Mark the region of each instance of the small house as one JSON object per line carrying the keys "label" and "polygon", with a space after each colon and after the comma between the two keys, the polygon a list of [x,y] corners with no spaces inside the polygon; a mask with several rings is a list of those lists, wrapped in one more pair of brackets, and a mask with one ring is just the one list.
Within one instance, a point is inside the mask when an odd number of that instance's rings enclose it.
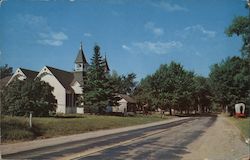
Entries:
{"label": "small house", "polygon": [[123,94],[119,94],[117,97],[121,99],[117,101],[118,105],[116,106],[112,106],[112,112],[118,113],[122,113],[125,114],[129,112],[134,112],[132,113],[136,112],[136,101],[131,97],[127,95]]}

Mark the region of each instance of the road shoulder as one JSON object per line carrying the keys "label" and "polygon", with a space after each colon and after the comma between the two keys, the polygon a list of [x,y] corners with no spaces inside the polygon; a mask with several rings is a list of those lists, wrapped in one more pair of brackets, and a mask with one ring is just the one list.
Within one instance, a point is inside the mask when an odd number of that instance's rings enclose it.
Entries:
{"label": "road shoulder", "polygon": [[187,146],[188,150],[191,153],[185,154],[183,160],[197,159],[211,160],[209,159],[217,160],[215,159],[221,160],[240,159],[249,155],[249,148],[241,139],[241,135],[239,129],[234,126],[229,122],[227,118],[222,116],[218,116],[218,117],[214,124],[206,130],[206,132],[199,138],[192,143]]}

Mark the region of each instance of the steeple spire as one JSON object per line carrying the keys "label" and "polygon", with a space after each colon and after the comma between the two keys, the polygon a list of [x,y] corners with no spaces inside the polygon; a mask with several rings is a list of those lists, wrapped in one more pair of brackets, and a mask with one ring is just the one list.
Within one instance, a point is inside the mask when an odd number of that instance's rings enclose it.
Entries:
{"label": "steeple spire", "polygon": [[104,63],[104,72],[109,72],[110,71],[107,60],[106,56],[106,52],[105,54]]}
{"label": "steeple spire", "polygon": [[82,40],[80,43],[80,49],[81,51],[83,47],[82,46]]}
{"label": "steeple spire", "polygon": [[86,64],[87,62],[83,51],[82,42],[80,42],[80,48],[78,54],[76,58],[75,63],[81,63]]}
{"label": "steeple spire", "polygon": [[83,49],[82,42],[80,42],[80,47],[79,51],[75,60],[75,71],[83,71],[88,65],[87,61],[84,54]]}

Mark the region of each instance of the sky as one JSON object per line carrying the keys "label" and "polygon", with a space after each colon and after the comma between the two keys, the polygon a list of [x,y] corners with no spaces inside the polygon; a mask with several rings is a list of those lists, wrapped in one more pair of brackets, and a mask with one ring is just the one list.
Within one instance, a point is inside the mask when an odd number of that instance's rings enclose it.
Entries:
{"label": "sky", "polygon": [[180,63],[188,70],[193,71],[198,75],[208,77],[211,65],[218,63],[229,56],[240,56],[240,49],[242,45],[241,37],[228,37],[224,32],[226,27],[230,25],[234,17],[242,15],[248,15],[244,0],[129,0],[5,0],[1,3],[0,10],[0,61],[1,65],[7,64],[15,69],[20,67],[38,71],[45,65],[73,72],[75,60],[82,40],[85,55],[89,64],[93,53],[93,48],[96,43],[101,47],[101,53],[103,57],[106,54],[110,69],[115,70],[120,74],[136,73],[138,81],[148,75],[153,73],[159,68],[160,64],[167,64],[173,61]]}

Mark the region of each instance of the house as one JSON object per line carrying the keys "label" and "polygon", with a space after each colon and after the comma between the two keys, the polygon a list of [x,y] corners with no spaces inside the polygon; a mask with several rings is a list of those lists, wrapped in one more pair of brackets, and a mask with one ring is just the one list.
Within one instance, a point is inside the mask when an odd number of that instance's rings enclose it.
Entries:
{"label": "house", "polygon": [[36,77],[38,73],[39,72],[27,69],[22,68],[18,68],[15,72],[11,77],[7,83],[8,84],[13,81],[16,80],[23,80],[27,79],[30,80],[34,80]]}
{"label": "house", "polygon": [[[81,44],[74,63],[74,68],[75,68],[73,72],[71,72],[59,69],[49,66],[44,66],[40,71],[40,72],[33,71],[21,68],[18,68],[14,74],[10,79],[8,83],[9,83],[14,80],[18,79],[19,80],[31,79],[33,80],[37,78],[48,83],[54,88],[53,93],[57,101],[57,104],[56,113],[65,113],[63,114],[72,113],[84,113],[84,109],[82,106],[82,104],[78,104],[77,101],[81,95],[82,94],[83,76],[84,72],[87,71],[90,66],[87,61],[84,54],[82,44]],[[106,57],[105,55],[104,64],[104,70],[109,73],[109,69]]]}
{"label": "house", "polygon": [[136,101],[131,97],[127,95],[123,94],[119,94],[117,97],[121,99],[117,101],[119,105],[117,106],[112,106],[112,108],[111,112],[120,113],[127,114],[125,113],[131,112],[135,112],[136,110]]}

